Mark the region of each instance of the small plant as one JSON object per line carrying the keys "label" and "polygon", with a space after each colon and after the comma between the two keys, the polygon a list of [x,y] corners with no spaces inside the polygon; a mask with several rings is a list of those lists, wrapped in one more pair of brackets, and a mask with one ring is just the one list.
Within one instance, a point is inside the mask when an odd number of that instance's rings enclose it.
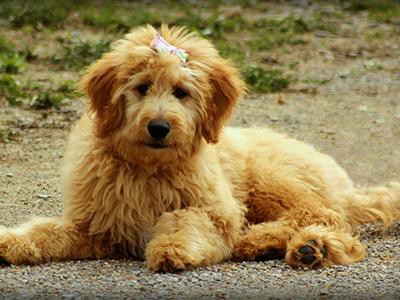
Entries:
{"label": "small plant", "polygon": [[288,87],[292,79],[291,77],[284,75],[282,71],[274,69],[268,70],[262,68],[258,66],[251,66],[244,69],[243,72],[246,81],[254,91],[263,92],[277,92]]}
{"label": "small plant", "polygon": [[10,75],[3,75],[0,79],[0,94],[4,95],[6,99],[10,105],[16,105],[21,104],[23,98],[27,96],[22,87],[20,82],[16,80]]}
{"label": "small plant", "polygon": [[14,50],[15,46],[9,40],[2,36],[0,36],[0,53],[6,54],[10,54],[14,53]]}
{"label": "small plant", "polygon": [[0,54],[0,72],[4,73],[15,74],[19,73],[23,68],[25,65],[25,58],[17,54],[9,55],[4,54]]}
{"label": "small plant", "polygon": [[99,58],[105,52],[109,50],[111,42],[107,40],[101,40],[97,42],[92,42],[86,41],[79,39],[75,39],[70,41],[61,41],[63,44],[63,52],[61,56],[57,56],[53,58],[53,62],[59,64],[64,68],[70,69],[79,70],[88,65],[95,60]]}
{"label": "small plant", "polygon": [[36,95],[32,96],[30,104],[30,106],[36,109],[45,109],[53,107],[58,107],[62,102],[65,98],[63,94],[58,93],[51,90],[47,90]]}
{"label": "small plant", "polygon": [[69,80],[66,80],[68,81],[64,81],[58,88],[57,91],[62,94],[63,94],[68,97],[72,97],[79,96],[80,94],[77,90],[73,81]]}
{"label": "small plant", "polygon": [[0,142],[4,143],[9,141],[10,135],[10,133],[6,130],[4,130],[0,128]]}
{"label": "small plant", "polygon": [[30,97],[30,107],[37,109],[46,109],[55,107],[56,108],[60,106],[64,100],[70,98],[74,98],[80,95],[78,91],[76,90],[72,81],[65,81],[57,88],[44,88],[39,84],[30,84],[31,93],[34,95]]}
{"label": "small plant", "polygon": [[15,45],[8,40],[4,37],[0,36],[0,72],[3,73],[15,74],[20,72],[23,68],[25,64],[25,57],[19,53],[15,51]]}

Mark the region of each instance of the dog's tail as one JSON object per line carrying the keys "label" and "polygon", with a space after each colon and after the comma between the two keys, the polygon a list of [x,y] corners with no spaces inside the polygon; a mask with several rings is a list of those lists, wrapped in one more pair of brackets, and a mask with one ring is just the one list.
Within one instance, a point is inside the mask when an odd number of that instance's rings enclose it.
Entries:
{"label": "dog's tail", "polygon": [[357,196],[349,200],[348,205],[348,209],[350,216],[351,222],[355,225],[367,223],[375,223],[382,222],[385,228],[389,226],[395,221],[400,219],[400,182],[392,182],[386,186],[382,186],[374,188],[366,188],[358,189]]}

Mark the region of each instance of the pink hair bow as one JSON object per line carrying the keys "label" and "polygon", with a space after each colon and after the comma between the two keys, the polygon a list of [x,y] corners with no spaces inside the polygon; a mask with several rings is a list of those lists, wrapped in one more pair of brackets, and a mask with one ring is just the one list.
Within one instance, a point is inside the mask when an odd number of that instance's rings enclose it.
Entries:
{"label": "pink hair bow", "polygon": [[178,48],[170,44],[158,33],[157,33],[151,43],[151,48],[155,50],[160,53],[168,53],[176,55],[180,60],[183,64],[186,63],[189,57],[188,53],[183,49]]}

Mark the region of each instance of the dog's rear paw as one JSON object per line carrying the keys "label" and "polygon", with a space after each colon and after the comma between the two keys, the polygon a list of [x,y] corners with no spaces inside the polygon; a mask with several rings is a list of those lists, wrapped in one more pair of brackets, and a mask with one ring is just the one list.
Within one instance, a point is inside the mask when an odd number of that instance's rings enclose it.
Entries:
{"label": "dog's rear paw", "polygon": [[297,267],[316,268],[324,266],[330,265],[328,258],[328,250],[321,241],[313,240],[309,240],[304,244],[300,245],[289,250],[286,256],[286,259],[290,265]]}
{"label": "dog's rear paw", "polygon": [[161,272],[170,273],[179,272],[188,269],[192,268],[194,266],[193,259],[190,255],[178,247],[171,244],[160,247],[151,249],[148,253],[147,258],[147,266],[149,270],[156,272]]}

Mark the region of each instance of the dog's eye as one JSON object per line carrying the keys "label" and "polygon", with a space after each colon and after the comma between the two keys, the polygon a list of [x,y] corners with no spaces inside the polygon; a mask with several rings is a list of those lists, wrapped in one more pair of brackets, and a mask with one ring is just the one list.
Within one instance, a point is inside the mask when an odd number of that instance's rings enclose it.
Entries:
{"label": "dog's eye", "polygon": [[149,85],[147,84],[142,84],[138,86],[137,85],[136,90],[143,96],[145,96],[147,94],[149,87]]}
{"label": "dog's eye", "polygon": [[174,93],[173,93],[176,98],[181,99],[186,98],[184,97],[188,96],[188,93],[184,90],[183,89],[178,87],[178,88],[175,89]]}

